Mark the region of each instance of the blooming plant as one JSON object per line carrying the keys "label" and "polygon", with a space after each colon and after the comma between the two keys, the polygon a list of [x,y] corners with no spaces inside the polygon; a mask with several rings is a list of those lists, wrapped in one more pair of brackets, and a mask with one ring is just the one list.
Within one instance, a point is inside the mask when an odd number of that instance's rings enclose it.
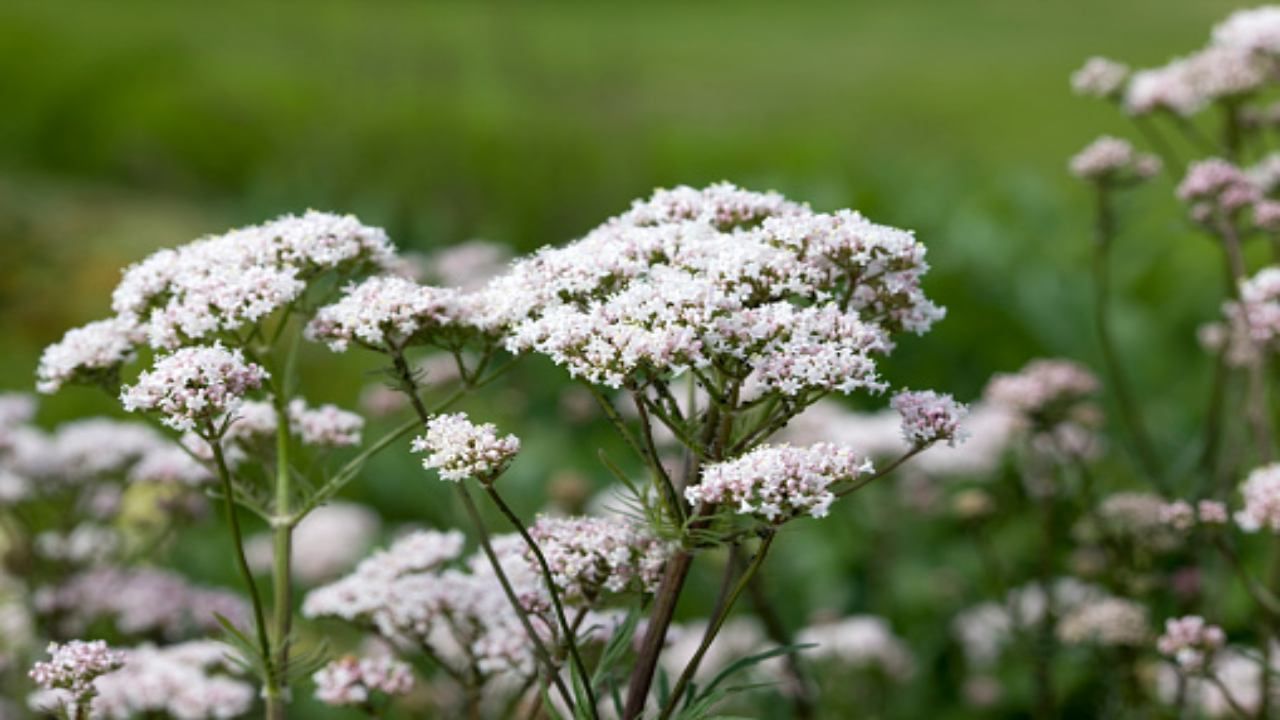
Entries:
{"label": "blooming plant", "polygon": [[[511,259],[502,248],[481,243],[422,258],[398,252],[385,232],[351,217],[310,211],[163,249],[124,270],[107,318],[70,331],[45,351],[35,375],[41,394],[82,385],[106,390],[129,419],[85,418],[42,431],[30,396],[0,394],[0,516],[7,534],[0,588],[0,679],[10,663],[31,668],[23,689],[33,711],[73,718],[299,716],[303,696],[338,713],[698,720],[745,708],[745,693],[772,693],[792,717],[887,715],[942,666],[962,669],[953,689],[976,713],[1037,717],[1273,717],[1280,708],[1280,477],[1272,383],[1280,341],[1280,154],[1267,151],[1280,122],[1280,6],[1234,12],[1212,30],[1206,48],[1150,70],[1093,57],[1070,77],[1076,94],[1113,106],[1131,122],[1143,145],[1110,134],[1091,142],[1066,164],[1090,198],[1094,326],[1100,373],[1078,359],[1042,358],[994,375],[972,405],[938,391],[896,387],[895,349],[908,336],[926,334],[946,313],[925,294],[926,248],[910,231],[726,183],[658,190],[574,240]],[[1164,183],[1187,229],[1209,240],[1227,281],[1198,336],[1213,368],[1202,421],[1188,438],[1153,423],[1114,321],[1113,250],[1125,237],[1131,196]],[[763,569],[810,526],[896,523],[908,516],[926,519],[931,563],[953,573],[933,585],[948,645],[923,658],[915,629],[870,612],[854,589],[826,592],[852,608],[813,609],[804,628],[778,608],[779,591]],[[545,510],[525,512],[535,458],[547,459],[545,435],[513,427],[521,402],[475,402],[534,364],[562,376],[558,411],[582,438],[605,436],[590,467],[531,481]],[[403,526],[352,500],[349,490],[376,454],[399,454],[422,466],[397,483],[452,496],[443,527]],[[198,584],[159,564],[183,528],[216,522],[238,588]],[[361,395],[362,414],[323,402],[310,367],[336,355],[384,379]],[[888,542],[865,549],[867,585],[920,582],[883,573],[896,549]],[[586,471],[610,486],[594,499],[582,491]]]}

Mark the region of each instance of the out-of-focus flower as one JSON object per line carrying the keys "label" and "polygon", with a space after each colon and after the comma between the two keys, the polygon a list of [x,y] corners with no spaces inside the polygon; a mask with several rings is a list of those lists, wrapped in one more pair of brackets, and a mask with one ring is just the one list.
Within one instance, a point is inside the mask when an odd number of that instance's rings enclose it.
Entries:
{"label": "out-of-focus flower", "polygon": [[1130,73],[1128,66],[1103,57],[1094,56],[1088,59],[1084,65],[1071,75],[1071,85],[1076,94],[1107,99],[1112,99],[1119,96]]}
{"label": "out-of-focus flower", "polygon": [[797,634],[796,643],[817,645],[806,651],[804,656],[819,661],[833,662],[850,669],[878,669],[894,680],[903,681],[912,677],[915,665],[913,655],[905,642],[893,633],[887,621],[880,617],[868,615],[854,615],[834,621],[811,624]]}
{"label": "out-of-focus flower", "polygon": [[1157,649],[1163,655],[1172,659],[1184,670],[1196,672],[1203,668],[1207,658],[1225,645],[1226,635],[1220,627],[1206,623],[1203,617],[1195,615],[1190,615],[1166,620],[1164,633],[1157,640]]}
{"label": "out-of-focus flower", "polygon": [[1099,138],[1072,157],[1069,166],[1071,173],[1079,179],[1100,183],[1127,183],[1149,179],[1158,173],[1161,168],[1161,162],[1157,156],[1136,152],[1128,141],[1112,137],[1103,136]]}
{"label": "out-of-focus flower", "polygon": [[479,240],[472,240],[435,251],[425,259],[425,274],[435,283],[443,287],[454,287],[469,291],[477,290],[507,267],[510,260],[510,251],[505,245]]}
{"label": "out-of-focus flower", "polygon": [[1261,200],[1261,193],[1246,174],[1233,164],[1217,157],[1193,163],[1188,169],[1177,189],[1177,197],[1190,206],[1192,218],[1198,222],[1206,223],[1212,220],[1217,212],[1232,214]]}
{"label": "out-of-focus flower", "polygon": [[289,403],[288,410],[291,431],[299,437],[304,444],[321,447],[347,447],[359,444],[365,420],[357,414],[342,410],[335,405],[327,404],[316,407],[309,407],[304,399],[296,398]]}
{"label": "out-of-focus flower", "polygon": [[256,694],[252,684],[231,676],[230,646],[210,640],[197,640],[179,644],[160,647],[145,645],[125,650],[125,667],[100,678],[96,683],[98,694],[92,705],[93,717],[124,718],[158,715],[193,720],[218,720],[243,716],[252,708]]}
{"label": "out-of-focus flower", "polygon": [[456,482],[471,478],[490,483],[504,470],[520,449],[520,440],[514,435],[498,436],[496,426],[490,423],[478,425],[471,422],[466,413],[436,415],[427,421],[426,434],[413,439],[412,451],[429,454],[423,461],[424,468],[437,470],[442,479]]}
{"label": "out-of-focus flower", "polygon": [[[349,569],[370,550],[380,528],[380,517],[368,507],[354,503],[336,502],[314,509],[296,527],[293,534],[291,567],[295,580],[310,585],[328,580]],[[250,537],[246,543],[246,554],[251,566],[259,572],[269,570],[272,562],[273,540],[268,533]]]}
{"label": "out-of-focus flower", "polygon": [[408,694],[415,685],[412,670],[407,664],[388,657],[370,658],[357,658],[353,656],[345,656],[328,664],[312,676],[316,686],[316,698],[326,704],[336,706],[359,706],[369,702],[375,693],[391,696]]}
{"label": "out-of-focus flower", "polygon": [[1265,5],[1256,8],[1237,10],[1215,26],[1212,31],[1212,41],[1214,45],[1236,48],[1244,51],[1271,54],[1280,54],[1280,6]]}
{"label": "out-of-focus flower", "polygon": [[1246,532],[1256,532],[1264,529],[1274,532],[1280,532],[1280,464],[1272,464],[1253,469],[1240,488],[1244,503],[1243,508],[1235,514],[1235,520],[1238,526]]}
{"label": "out-of-focus flower", "polygon": [[1140,646],[1148,642],[1150,631],[1146,607],[1125,598],[1107,597],[1083,604],[1061,618],[1057,627],[1058,637],[1067,644],[1093,643],[1106,646]]}
{"label": "out-of-focus flower", "polygon": [[45,690],[67,692],[70,708],[75,708],[92,698],[95,693],[94,680],[121,667],[126,659],[123,654],[110,648],[104,640],[91,641],[71,640],[65,644],[51,643],[47,649],[49,660],[35,662],[28,675],[36,685]]}

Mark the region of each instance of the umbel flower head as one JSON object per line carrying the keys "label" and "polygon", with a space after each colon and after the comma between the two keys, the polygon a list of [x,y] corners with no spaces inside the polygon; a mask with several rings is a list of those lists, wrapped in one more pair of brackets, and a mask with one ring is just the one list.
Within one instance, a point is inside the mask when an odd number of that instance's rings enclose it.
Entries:
{"label": "umbel flower head", "polygon": [[604,591],[619,593],[629,590],[652,592],[656,590],[672,548],[637,524],[625,519],[584,517],[560,518],[541,515],[529,531],[546,558],[556,585],[570,601],[595,598]]}
{"label": "umbel flower head", "polygon": [[344,296],[338,301],[321,309],[305,330],[309,340],[324,342],[335,352],[344,352],[352,342],[380,350],[393,350],[401,348],[420,335],[466,327],[468,320],[467,306],[463,295],[455,290],[423,286],[405,278],[393,276],[377,276],[347,287]]}
{"label": "umbel flower head", "polygon": [[685,496],[691,504],[723,504],[739,514],[749,515],[769,524],[779,524],[804,513],[820,519],[825,516],[835,498],[832,485],[851,481],[872,470],[871,463],[846,446],[820,442],[809,447],[796,447],[788,445],[762,446],[736,459],[708,466],[703,472],[701,482],[686,489]]}
{"label": "umbel flower head", "polygon": [[1166,619],[1165,632],[1157,640],[1157,649],[1163,655],[1172,659],[1183,669],[1194,672],[1203,668],[1208,657],[1225,645],[1226,637],[1222,628],[1207,623],[1203,617],[1195,615],[1189,615],[1183,617]]}
{"label": "umbel flower head", "polygon": [[151,370],[142,372],[135,385],[122,388],[121,399],[126,411],[158,412],[164,424],[180,431],[196,430],[201,425],[234,413],[247,393],[260,387],[267,374],[263,368],[245,360],[241,350],[229,350],[218,343],[213,345],[182,348],[170,354],[159,357]]}
{"label": "umbel flower head", "polygon": [[907,443],[914,447],[923,447],[938,441],[945,441],[952,446],[963,439],[960,429],[960,424],[968,413],[968,407],[956,401],[952,396],[931,391],[902,391],[891,399],[891,407],[898,412],[902,419],[902,434]]}
{"label": "umbel flower head", "polygon": [[412,451],[429,453],[422,463],[426,469],[436,469],[443,480],[457,481],[474,478],[483,482],[492,482],[506,467],[520,449],[520,440],[514,435],[499,436],[495,425],[488,423],[480,425],[473,424],[465,413],[436,415],[428,420],[426,435],[413,439]]}
{"label": "umbel flower head", "polygon": [[93,682],[99,677],[120,668],[124,663],[124,655],[111,649],[103,640],[90,641],[72,640],[65,644],[50,643],[47,649],[49,660],[35,663],[29,673],[29,677],[41,688],[47,690],[60,690],[69,693],[73,704],[82,702],[94,694]]}
{"label": "umbel flower head", "polygon": [[47,347],[42,354],[37,371],[37,389],[42,393],[54,393],[67,384],[95,384],[113,379],[122,365],[133,359],[138,330],[130,321],[119,318],[110,318],[69,330],[60,341]]}

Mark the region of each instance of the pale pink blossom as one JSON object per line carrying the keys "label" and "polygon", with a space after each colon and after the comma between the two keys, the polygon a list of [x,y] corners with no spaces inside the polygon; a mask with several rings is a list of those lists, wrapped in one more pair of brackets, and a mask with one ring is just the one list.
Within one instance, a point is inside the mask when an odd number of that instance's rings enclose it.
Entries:
{"label": "pale pink blossom", "polygon": [[316,698],[326,704],[336,706],[359,706],[369,702],[375,694],[390,696],[404,695],[411,691],[414,685],[413,673],[409,665],[389,657],[369,658],[357,658],[353,656],[345,656],[329,663],[312,676],[316,686]]}
{"label": "pale pink blossom", "polygon": [[[557,587],[569,600],[594,599],[603,592],[618,593],[626,591],[652,592],[656,589],[673,548],[630,520],[618,518],[573,517],[563,518],[540,516],[529,531],[546,559]],[[533,562],[532,553],[528,559]]]}
{"label": "pale pink blossom", "polygon": [[956,402],[952,396],[931,391],[901,391],[892,398],[890,405],[901,417],[901,431],[905,440],[914,447],[923,447],[939,441],[943,441],[954,447],[957,442],[964,439],[960,426],[969,411],[966,405]]}
{"label": "pale pink blossom", "polygon": [[477,425],[471,422],[466,413],[436,415],[428,420],[426,434],[413,439],[412,451],[429,454],[423,461],[424,468],[437,470],[442,480],[457,481],[474,478],[483,482],[492,482],[509,464],[520,449],[520,440],[514,435],[499,436],[495,425],[488,423]]}
{"label": "pale pink blossom", "polygon": [[1189,615],[1185,617],[1166,619],[1165,631],[1157,640],[1156,646],[1160,653],[1172,659],[1184,670],[1194,672],[1201,670],[1205,664],[1206,658],[1224,646],[1226,639],[1225,633],[1220,627],[1208,624],[1202,616]]}
{"label": "pale pink blossom", "polygon": [[1260,530],[1268,530],[1272,532],[1280,532],[1280,464],[1271,464],[1252,470],[1240,488],[1244,503],[1242,509],[1235,514],[1236,524],[1246,532],[1256,532]]}
{"label": "pale pink blossom", "polygon": [[67,331],[60,341],[47,347],[42,354],[37,371],[37,389],[42,393],[54,393],[65,385],[73,383],[94,384],[108,382],[114,379],[120,367],[134,358],[139,333],[135,325],[126,319],[110,318]]}
{"label": "pale pink blossom", "polygon": [[1094,56],[1088,59],[1084,65],[1071,75],[1071,86],[1076,94],[1107,99],[1115,97],[1121,92],[1130,72],[1128,66],[1103,57]]}
{"label": "pale pink blossom", "polygon": [[133,412],[158,412],[165,425],[181,431],[204,429],[219,417],[234,414],[247,393],[259,388],[268,374],[263,368],[245,360],[241,350],[228,350],[218,343],[211,346],[187,347],[157,358],[151,370],[142,373],[135,384],[121,389],[121,400],[126,410]]}
{"label": "pale pink blossom", "polygon": [[691,504],[723,504],[736,513],[751,515],[771,524],[779,524],[804,513],[819,518],[826,516],[835,497],[832,487],[852,481],[873,470],[871,463],[847,446],[821,443],[809,447],[795,447],[788,445],[762,446],[736,459],[711,465],[704,469],[700,483],[687,488],[684,493]]}

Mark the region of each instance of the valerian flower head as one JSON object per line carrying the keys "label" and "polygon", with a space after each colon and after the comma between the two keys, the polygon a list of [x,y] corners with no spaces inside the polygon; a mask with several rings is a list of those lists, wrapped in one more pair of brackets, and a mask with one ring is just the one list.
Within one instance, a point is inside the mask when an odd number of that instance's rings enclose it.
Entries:
{"label": "valerian flower head", "polygon": [[480,326],[505,329],[505,345],[509,351],[542,353],[587,382],[619,388],[642,374],[672,375],[716,365],[750,377],[760,390],[794,396],[806,390],[850,392],[860,389],[882,390],[874,359],[892,350],[892,332],[924,332],[944,313],[924,296],[919,281],[928,268],[922,247],[909,232],[874,224],[851,210],[822,215],[773,193],[753,193],[722,183],[701,190],[685,187],[660,191],[566,247],[543,250],[516,263],[479,293]]}
{"label": "valerian flower head", "polygon": [[68,331],[59,342],[49,346],[43,351],[37,371],[37,389],[42,393],[54,393],[67,384],[110,384],[117,377],[120,367],[133,359],[138,342],[138,329],[130,321],[119,318],[108,318]]}
{"label": "valerian flower head", "polygon": [[1280,532],[1280,464],[1271,464],[1252,470],[1240,488],[1244,503],[1243,508],[1235,514],[1236,524],[1246,532],[1256,532],[1264,529],[1273,532]]}
{"label": "valerian flower head", "polygon": [[414,452],[429,453],[422,463],[426,469],[436,469],[443,480],[458,481],[474,478],[483,482],[492,482],[508,465],[520,449],[520,440],[514,435],[499,436],[495,425],[488,423],[477,425],[471,422],[466,413],[436,415],[428,420],[426,434],[413,439],[412,448]]}
{"label": "valerian flower head", "polygon": [[804,513],[819,518],[826,516],[835,497],[832,486],[854,480],[873,469],[870,462],[846,446],[819,442],[809,447],[795,447],[788,445],[762,446],[736,459],[711,465],[704,469],[700,483],[687,488],[684,493],[691,504],[723,504],[736,513],[749,515],[774,526]]}
{"label": "valerian flower head", "polygon": [[1161,170],[1161,160],[1156,156],[1137,152],[1127,140],[1104,136],[1097,139],[1071,158],[1069,165],[1071,173],[1079,179],[1102,184],[1123,183],[1134,183],[1151,178]]}
{"label": "valerian flower head", "polygon": [[1099,388],[1099,381],[1087,368],[1070,360],[1054,359],[1032,360],[1017,373],[993,375],[984,392],[986,400],[1018,413],[1029,421],[1052,424],[1096,393]]}
{"label": "valerian flower head", "polygon": [[569,600],[593,600],[603,592],[618,593],[627,591],[652,592],[656,590],[672,548],[637,524],[623,518],[563,517],[540,516],[529,531],[546,558],[556,585]]}
{"label": "valerian flower head", "polygon": [[312,676],[316,686],[316,698],[326,704],[334,706],[361,706],[369,702],[375,693],[390,696],[409,694],[414,685],[413,672],[407,664],[390,657],[366,658],[345,656],[329,663]]}
{"label": "valerian flower head", "polygon": [[394,251],[383,230],[362,225],[353,217],[310,211],[302,216],[285,216],[258,226],[236,229],[222,235],[208,237],[174,249],[162,250],[126,270],[122,281],[113,293],[113,309],[121,318],[131,318],[144,327],[151,346],[170,349],[205,339],[216,332],[233,332],[258,322],[300,298],[311,280],[328,270],[343,275],[389,266]]}
{"label": "valerian flower head", "polygon": [[362,417],[354,413],[343,410],[332,404],[325,404],[315,407],[308,406],[305,400],[296,397],[289,402],[288,411],[290,430],[306,445],[320,447],[347,447],[359,445],[365,421]]}
{"label": "valerian flower head", "polygon": [[1143,115],[1157,111],[1165,111],[1188,117],[1216,101],[1237,99],[1255,92],[1268,81],[1268,66],[1264,59],[1249,50],[1237,47],[1219,45],[1206,48],[1191,55],[1173,60],[1161,67],[1137,71],[1133,75],[1126,89],[1124,102],[1126,110],[1133,115]]}
{"label": "valerian flower head", "polygon": [[1156,646],[1160,653],[1173,660],[1184,670],[1196,672],[1203,668],[1208,657],[1225,645],[1226,637],[1222,628],[1207,623],[1203,617],[1195,615],[1189,615],[1183,617],[1166,619],[1165,632],[1157,640]]}
{"label": "valerian flower head", "polygon": [[213,345],[181,348],[156,360],[151,370],[142,373],[135,384],[121,389],[121,401],[128,412],[158,412],[164,424],[180,431],[190,431],[236,412],[246,394],[259,388],[268,374],[263,368],[246,360],[240,349],[230,350],[217,343]]}
{"label": "valerian flower head", "polygon": [[425,286],[397,276],[377,276],[347,287],[342,298],[320,310],[304,331],[308,339],[326,343],[334,352],[344,352],[352,342],[383,351],[395,351],[416,340],[435,334],[467,331],[469,314],[468,297],[456,290]]}
{"label": "valerian flower head", "polygon": [[949,395],[928,391],[903,391],[896,394],[889,405],[901,415],[901,431],[906,442],[913,447],[921,447],[943,440],[952,446],[964,438],[959,426],[968,413],[968,408]]}
{"label": "valerian flower head", "polygon": [[1128,66],[1103,57],[1094,57],[1088,59],[1084,65],[1071,75],[1071,87],[1078,95],[1109,99],[1118,98],[1130,73]]}
{"label": "valerian flower head", "polygon": [[73,706],[92,697],[95,692],[93,684],[96,679],[123,666],[125,658],[123,654],[112,649],[102,640],[90,641],[72,640],[64,644],[50,643],[47,649],[49,660],[35,662],[28,676],[41,688],[47,690],[60,690],[69,693]]}

